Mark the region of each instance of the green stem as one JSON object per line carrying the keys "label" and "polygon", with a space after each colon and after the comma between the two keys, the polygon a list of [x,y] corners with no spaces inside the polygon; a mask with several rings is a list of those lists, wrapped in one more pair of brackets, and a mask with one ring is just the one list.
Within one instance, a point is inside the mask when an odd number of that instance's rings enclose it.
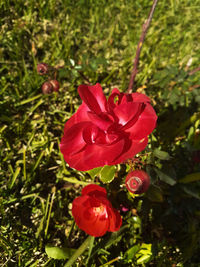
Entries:
{"label": "green stem", "polygon": [[76,260],[88,247],[90,243],[91,239],[93,239],[93,236],[88,236],[84,242],[82,244],[76,251],[64,266],[65,267],[71,267],[72,265]]}
{"label": "green stem", "polygon": [[101,267],[107,266],[116,261],[120,260],[122,258],[119,256],[106,263],[100,266]]}
{"label": "green stem", "polygon": [[46,224],[45,233],[45,238],[47,236],[48,230],[50,219],[52,208],[55,195],[55,191],[56,193],[55,188],[54,186],[52,189],[52,191],[53,191],[51,200],[50,204],[49,211]]}

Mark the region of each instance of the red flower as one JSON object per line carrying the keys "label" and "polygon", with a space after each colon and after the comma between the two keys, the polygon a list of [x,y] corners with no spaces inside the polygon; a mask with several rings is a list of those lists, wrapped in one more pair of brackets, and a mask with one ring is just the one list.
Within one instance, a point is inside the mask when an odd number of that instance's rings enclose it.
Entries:
{"label": "red flower", "polygon": [[127,176],[125,181],[126,187],[131,193],[140,194],[141,194],[147,191],[149,187],[150,183],[150,178],[146,172],[141,170],[137,170],[130,172]]}
{"label": "red flower", "polygon": [[64,130],[64,135],[61,141],[60,147],[66,161],[70,167],[83,171],[106,165],[114,165],[122,162],[132,157],[144,149],[148,142],[148,135],[152,132],[155,127],[157,118],[156,114],[150,103],[150,99],[145,95],[138,93],[127,94],[118,92],[118,89],[113,89],[108,101],[104,95],[100,84],[93,85],[95,86],[83,85],[79,86],[78,90],[83,102],[75,114],[66,122]]}
{"label": "red flower", "polygon": [[102,236],[108,231],[110,232],[114,232],[119,230],[121,226],[122,222],[121,216],[117,210],[113,208],[111,204],[107,198],[107,194],[105,189],[99,186],[94,184],[90,184],[82,189],[82,195],[74,200],[72,204],[72,213],[76,223],[80,229],[84,231],[88,234],[95,237]]}

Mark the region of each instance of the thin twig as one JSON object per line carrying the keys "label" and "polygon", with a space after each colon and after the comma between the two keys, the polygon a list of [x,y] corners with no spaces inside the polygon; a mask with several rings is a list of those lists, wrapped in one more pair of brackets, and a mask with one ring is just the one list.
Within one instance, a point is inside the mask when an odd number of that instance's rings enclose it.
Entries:
{"label": "thin twig", "polygon": [[189,91],[194,91],[192,90],[196,89],[200,87],[200,84],[199,84],[189,87]]}
{"label": "thin twig", "polygon": [[84,74],[82,71],[78,70],[78,72],[83,79],[89,83],[87,84],[91,84],[89,80]]}
{"label": "thin twig", "polygon": [[144,41],[149,27],[152,19],[155,8],[157,4],[158,0],[154,0],[153,4],[148,17],[147,21],[143,24],[142,29],[142,31],[139,42],[137,46],[136,55],[134,61],[133,68],[130,79],[129,86],[127,92],[130,93],[132,92],[132,90],[134,83],[135,78],[138,71],[137,67],[138,67],[139,60],[140,54],[142,47]]}
{"label": "thin twig", "polygon": [[200,71],[200,66],[192,70],[187,74],[192,75],[197,72]]}

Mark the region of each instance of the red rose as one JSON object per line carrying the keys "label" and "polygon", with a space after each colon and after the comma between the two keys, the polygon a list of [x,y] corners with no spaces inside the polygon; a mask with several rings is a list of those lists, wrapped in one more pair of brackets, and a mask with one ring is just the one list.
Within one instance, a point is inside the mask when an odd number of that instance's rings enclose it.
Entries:
{"label": "red rose", "polygon": [[107,198],[107,194],[105,189],[99,186],[94,184],[90,184],[82,189],[82,195],[74,200],[72,204],[72,213],[76,223],[80,229],[84,231],[88,234],[95,237],[102,236],[108,231],[110,232],[114,232],[119,230],[121,226],[122,222],[121,216],[117,210],[113,208],[111,204]]}
{"label": "red rose", "polygon": [[64,134],[61,141],[60,148],[65,160],[69,165],[71,167],[83,171],[106,165],[114,165],[122,162],[132,157],[144,149],[148,142],[148,135],[152,132],[155,127],[157,118],[155,111],[150,104],[150,100],[145,94],[135,93],[130,94],[120,93],[118,89],[114,89],[107,101],[100,84],[93,85],[95,86],[83,85],[79,86],[78,90],[83,102],[74,115],[65,123]]}

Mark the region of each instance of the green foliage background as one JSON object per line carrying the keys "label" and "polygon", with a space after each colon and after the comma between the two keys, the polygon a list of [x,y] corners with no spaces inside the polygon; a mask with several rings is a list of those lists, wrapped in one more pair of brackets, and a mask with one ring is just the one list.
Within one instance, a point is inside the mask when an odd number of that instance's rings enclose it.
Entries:
{"label": "green foliage background", "polygon": [[[59,144],[65,122],[76,110],[81,102],[77,92],[78,85],[85,83],[84,76],[93,84],[100,82],[107,96],[114,86],[125,92],[127,88],[138,41],[141,33],[141,28],[151,8],[152,1],[144,0],[129,1],[125,0],[109,1],[79,0],[75,1],[63,0],[14,1],[2,0],[0,5],[0,164],[0,249],[2,266],[62,266],[66,260],[57,260],[60,256],[48,257],[45,251],[46,245],[68,248],[67,257],[82,244],[87,236],[74,225],[71,213],[71,201],[80,194],[82,186],[93,181],[103,183],[92,175],[77,172],[67,167],[59,150]],[[199,164],[200,136],[200,88],[200,71],[191,75],[190,71],[198,67],[200,60],[200,17],[200,0],[161,0],[158,4],[141,53],[139,71],[134,89],[146,94],[150,97],[159,117],[157,128],[151,136],[148,148],[139,157],[151,178],[152,185],[145,195],[134,198],[122,186],[128,168],[124,165],[118,166],[118,177],[106,186],[113,204],[119,209],[119,202],[130,210],[123,214],[123,227],[118,233],[108,234],[102,238],[97,238],[91,246],[90,259],[87,250],[78,260],[75,266],[103,266],[107,263],[112,266],[199,266],[200,214],[200,168]],[[37,74],[36,67],[41,61],[60,68],[57,75],[61,88],[58,94],[41,95],[41,85],[46,79]]]}

